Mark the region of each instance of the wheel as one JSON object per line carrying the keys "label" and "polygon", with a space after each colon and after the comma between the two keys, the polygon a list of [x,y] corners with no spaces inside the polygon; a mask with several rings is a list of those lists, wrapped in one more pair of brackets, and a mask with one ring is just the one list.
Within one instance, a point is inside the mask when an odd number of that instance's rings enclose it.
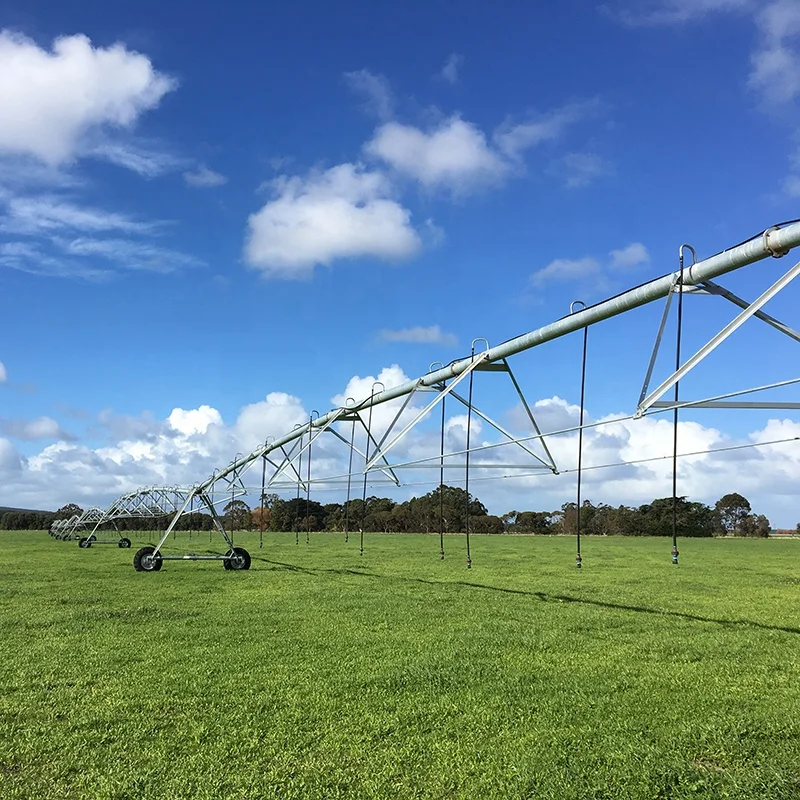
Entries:
{"label": "wheel", "polygon": [[159,571],[163,563],[160,555],[155,553],[155,548],[151,546],[147,546],[142,548],[134,555],[133,564],[136,571]]}
{"label": "wheel", "polygon": [[92,539],[87,537],[83,537],[79,540],[78,544],[80,548],[90,548],[92,544]]}
{"label": "wheel", "polygon": [[229,558],[223,561],[225,569],[232,570],[249,570],[251,563],[251,558],[249,554],[244,548],[238,547],[234,547],[229,554]]}
{"label": "wheel", "polygon": [[90,543],[94,543],[97,539],[97,537],[93,534],[91,534],[88,538],[90,542]]}
{"label": "wheel", "polygon": [[119,540],[118,544],[118,547],[121,548],[126,549],[131,547],[131,542],[128,538],[123,537]]}

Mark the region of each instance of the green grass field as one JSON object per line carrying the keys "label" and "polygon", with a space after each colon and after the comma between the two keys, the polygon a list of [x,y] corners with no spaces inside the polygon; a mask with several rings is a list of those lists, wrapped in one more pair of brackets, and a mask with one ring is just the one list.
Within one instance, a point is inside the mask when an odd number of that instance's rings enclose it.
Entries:
{"label": "green grass field", "polygon": [[[680,542],[681,564],[670,565],[670,539],[586,539],[583,570],[575,570],[573,540],[541,537],[473,536],[473,570],[466,571],[463,537],[446,537],[447,560],[439,562],[436,536],[367,536],[364,558],[339,535],[312,534],[310,546],[288,534],[266,534],[262,550],[256,533],[236,536],[254,557],[250,572],[224,571],[220,563],[167,562],[159,573],[136,573],[131,556],[148,536],[135,537],[132,550],[55,541],[42,533],[1,533],[0,538],[0,798],[16,798],[393,798],[800,798],[800,541],[694,540]],[[180,536],[166,551],[209,550],[208,535]]]}

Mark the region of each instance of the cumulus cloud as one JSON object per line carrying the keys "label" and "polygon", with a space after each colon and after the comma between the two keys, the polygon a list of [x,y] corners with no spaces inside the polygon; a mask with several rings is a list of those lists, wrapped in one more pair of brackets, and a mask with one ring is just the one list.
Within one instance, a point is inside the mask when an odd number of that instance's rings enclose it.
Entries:
{"label": "cumulus cloud", "polygon": [[546,266],[530,276],[530,283],[535,287],[539,288],[549,283],[575,280],[593,276],[598,276],[601,272],[601,266],[596,259],[589,257],[578,259],[567,259],[563,258],[555,259]]}
{"label": "cumulus cloud", "polygon": [[7,372],[5,366],[1,361],[0,364],[0,383],[3,383],[7,381]]}
{"label": "cumulus cloud", "polygon": [[398,260],[415,254],[421,246],[420,237],[411,224],[411,213],[392,198],[392,185],[381,172],[368,170],[356,164],[345,163],[322,172],[314,172],[304,178],[283,176],[270,183],[274,198],[249,218],[245,255],[246,264],[262,271],[265,276],[291,279],[308,278],[317,264],[326,265],[339,258],[373,257],[383,260]]}
{"label": "cumulus cloud", "polygon": [[464,63],[464,56],[457,53],[454,53],[449,56],[441,70],[439,76],[448,83],[452,85],[459,81],[459,72]]}
{"label": "cumulus cloud", "polygon": [[269,437],[277,438],[287,433],[296,425],[307,423],[309,417],[298,397],[282,392],[272,392],[266,395],[265,400],[244,406],[241,410],[235,426],[237,440],[248,450],[253,450]]}
{"label": "cumulus cloud", "polygon": [[379,336],[383,341],[429,344],[440,344],[446,346],[455,346],[457,343],[457,337],[453,334],[442,331],[440,325],[434,325],[427,327],[419,326],[405,329],[393,330],[385,329],[380,332]]}
{"label": "cumulus cloud", "polygon": [[345,80],[351,90],[364,98],[364,108],[371,115],[381,120],[388,120],[393,116],[394,100],[390,85],[385,76],[374,73],[367,69],[344,73]]}
{"label": "cumulus cloud", "polygon": [[416,127],[395,122],[390,122],[378,128],[372,140],[365,145],[366,154],[383,161],[399,172],[416,180],[426,187],[444,186],[455,191],[465,191],[476,186],[498,182],[506,174],[507,166],[488,144],[486,135],[475,125],[455,116],[445,120],[435,128],[427,132]]}
{"label": "cumulus cloud", "polygon": [[645,246],[639,242],[634,242],[623,248],[610,251],[607,266],[605,266],[596,258],[589,256],[577,259],[557,258],[531,275],[529,281],[531,286],[540,289],[549,284],[560,282],[581,281],[591,279],[595,289],[608,288],[608,272],[633,270],[650,263],[650,256]]}
{"label": "cumulus cloud", "polygon": [[198,409],[186,410],[179,408],[175,408],[168,418],[169,425],[176,431],[185,436],[196,434],[205,434],[210,425],[222,425],[222,418],[219,412],[215,409],[206,405],[201,405]]}
{"label": "cumulus cloud", "polygon": [[650,257],[646,248],[642,243],[634,242],[624,248],[610,251],[611,261],[610,268],[617,270],[626,270],[631,269],[648,264],[650,261]]}
{"label": "cumulus cloud", "polygon": [[[533,116],[521,122],[505,121],[490,137],[476,125],[455,114],[426,129],[393,121],[380,125],[364,148],[367,155],[384,162],[398,173],[417,181],[427,189],[443,188],[457,195],[502,183],[508,176],[521,170],[521,159],[525,151],[547,141],[555,141],[564,135],[568,128],[595,112],[599,105],[594,102],[570,104],[543,115]],[[592,173],[590,179],[599,169],[604,173],[611,167],[597,155],[591,162],[573,164],[572,171],[577,175],[582,165],[584,174]]]}
{"label": "cumulus cloud", "polygon": [[186,184],[194,188],[208,188],[221,186],[227,183],[227,178],[223,175],[205,166],[199,166],[196,170],[184,172],[183,177]]}
{"label": "cumulus cloud", "polygon": [[22,471],[23,462],[22,458],[12,443],[7,439],[0,437],[0,474],[7,479]]}
{"label": "cumulus cloud", "polygon": [[46,439],[53,439],[67,441],[74,440],[74,436],[63,429],[57,421],[47,416],[43,416],[32,420],[5,420],[0,423],[0,427],[5,435],[13,438],[32,441]]}
{"label": "cumulus cloud", "polygon": [[56,39],[49,50],[20,34],[5,30],[0,32],[0,152],[33,156],[50,165],[56,165],[72,160],[80,149],[87,132],[104,128],[131,128],[143,113],[158,106],[163,97],[177,85],[174,79],[158,72],[146,56],[129,50],[121,43],[106,48],[97,47],[84,35],[65,36]]}
{"label": "cumulus cloud", "polygon": [[[187,485],[203,480],[214,470],[227,465],[237,452],[249,452],[270,436],[279,436],[308,421],[309,411],[298,397],[275,391],[261,401],[244,407],[233,424],[226,424],[217,410],[207,405],[194,409],[175,408],[166,419],[120,417],[107,411],[102,418],[112,440],[106,445],[94,448],[75,442],[59,441],[24,459],[8,439],[0,438],[0,504],[53,509],[68,502],[106,506],[116,497],[138,487],[156,484]],[[678,492],[711,505],[727,491],[740,491],[776,525],[793,527],[797,520],[796,487],[800,469],[800,421],[772,418],[746,436],[733,437],[714,426],[683,418],[679,423],[678,444],[679,458]],[[637,505],[671,494],[672,421],[658,415],[617,421],[613,415],[594,419],[587,408],[587,419],[606,424],[584,431],[584,497],[599,503]],[[578,433],[574,431],[547,437],[561,475],[538,470],[525,473],[496,466],[503,463],[525,463],[516,444],[474,454],[471,489],[495,514],[520,507],[520,497],[526,497],[525,508],[551,511],[574,499]],[[391,460],[424,457],[438,459],[440,430],[438,413],[426,424],[425,420],[391,451]],[[374,376],[354,376],[331,402],[336,407],[368,397],[376,380],[389,388],[409,381],[399,365],[390,365]],[[542,397],[531,404],[544,433],[570,428],[578,423],[579,407],[560,397]],[[347,471],[348,447],[326,433],[314,443],[313,476],[342,474]],[[463,408],[448,401],[445,429],[447,451],[462,450],[465,443],[467,419]],[[395,492],[395,499],[430,490],[439,478],[429,470],[397,470],[403,481],[428,483]],[[403,398],[373,408],[372,431],[379,439],[402,405]],[[474,446],[501,442],[504,438],[473,414],[470,443]],[[511,431],[523,437],[533,432],[524,410],[515,406],[502,415]],[[425,393],[406,407],[399,425],[409,420],[431,396]],[[260,488],[260,466],[245,481],[251,492],[249,502],[256,502]],[[754,444],[765,446],[730,452],[707,452],[718,448]],[[447,471],[447,483],[463,485],[462,470]],[[357,428],[357,447],[366,444],[363,429]],[[341,492],[326,494],[326,501],[341,501]],[[341,426],[341,434],[349,440],[350,422]],[[356,458],[354,468],[360,471],[364,463]],[[788,444],[765,444],[787,438]],[[645,459],[645,463],[612,466]],[[464,463],[453,455],[448,463]]]}

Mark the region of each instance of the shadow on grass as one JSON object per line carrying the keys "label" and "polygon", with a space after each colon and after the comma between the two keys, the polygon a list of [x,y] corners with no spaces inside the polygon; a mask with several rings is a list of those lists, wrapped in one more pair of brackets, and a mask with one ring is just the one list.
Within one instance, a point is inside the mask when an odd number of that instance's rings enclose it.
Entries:
{"label": "shadow on grass", "polygon": [[617,603],[572,596],[485,585],[480,583],[464,581],[438,581],[421,578],[409,578],[397,576],[389,576],[364,570],[324,568],[314,569],[254,556],[253,560],[258,560],[280,569],[311,574],[330,574],[353,575],[387,580],[418,583],[434,586],[459,586],[486,591],[531,597],[543,602],[574,603],[615,610],[671,617],[697,622],[714,624],[732,628],[751,628],[795,634],[800,634],[800,628],[773,625],[747,620],[727,620],[676,611]]}

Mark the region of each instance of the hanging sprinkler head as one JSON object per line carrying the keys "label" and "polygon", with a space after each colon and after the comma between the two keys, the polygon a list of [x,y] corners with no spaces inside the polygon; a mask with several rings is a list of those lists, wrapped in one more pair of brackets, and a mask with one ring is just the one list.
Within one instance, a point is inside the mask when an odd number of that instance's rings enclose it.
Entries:
{"label": "hanging sprinkler head", "polygon": [[582,566],[582,559],[580,554],[579,552],[576,556],[576,568],[580,569]]}
{"label": "hanging sprinkler head", "polygon": [[472,561],[470,557],[468,557],[467,560],[467,569],[471,569],[472,565]]}
{"label": "hanging sprinkler head", "polygon": [[672,562],[675,566],[676,565],[678,564],[678,560],[679,552],[677,548],[677,546],[673,546],[672,553],[671,552]]}

